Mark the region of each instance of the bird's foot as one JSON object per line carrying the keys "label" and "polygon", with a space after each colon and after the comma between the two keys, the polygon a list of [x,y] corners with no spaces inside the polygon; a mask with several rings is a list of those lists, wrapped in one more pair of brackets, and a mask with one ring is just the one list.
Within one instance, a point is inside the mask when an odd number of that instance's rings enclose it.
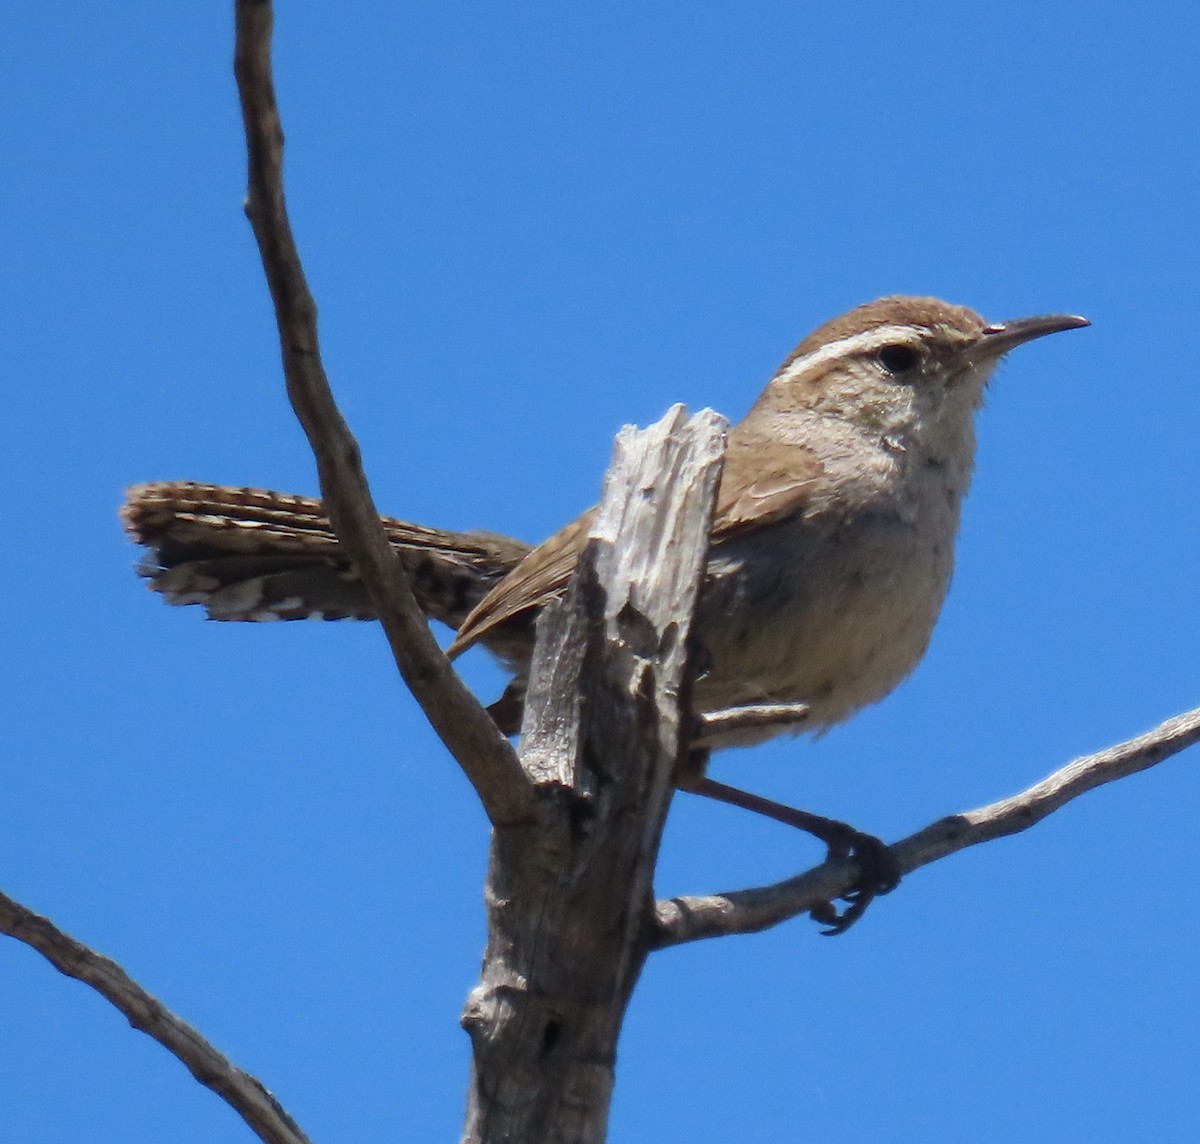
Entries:
{"label": "bird's foot", "polygon": [[845,932],[861,917],[875,897],[889,893],[897,887],[901,879],[900,866],[889,848],[881,839],[834,820],[826,820],[830,828],[830,836],[825,838],[829,860],[851,859],[859,865],[859,880],[838,898],[848,904],[840,912],[833,901],[823,903],[809,912],[813,920],[828,927],[821,931],[824,936],[836,936]]}
{"label": "bird's foot", "polygon": [[822,931],[826,936],[835,936],[844,932],[859,919],[876,896],[891,892],[899,884],[901,873],[899,864],[886,844],[875,836],[860,831],[846,823],[782,804],[718,782],[703,774],[704,752],[696,752],[692,765],[677,783],[682,789],[756,813],[811,834],[827,845],[829,861],[851,859],[859,865],[859,879],[839,898],[849,904],[840,912],[833,902],[823,903],[810,911],[810,917],[829,928]]}

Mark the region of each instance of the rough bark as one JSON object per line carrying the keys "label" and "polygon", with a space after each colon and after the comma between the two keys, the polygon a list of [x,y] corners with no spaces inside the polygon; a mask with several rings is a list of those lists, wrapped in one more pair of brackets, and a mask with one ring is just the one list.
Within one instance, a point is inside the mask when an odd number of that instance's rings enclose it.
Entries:
{"label": "rough bark", "polygon": [[464,1139],[471,1144],[600,1144],[605,1137],[617,1042],[624,1011],[654,937],[653,873],[686,730],[689,631],[707,551],[707,538],[721,457],[724,421],[705,411],[688,422],[678,406],[657,425],[639,434],[623,430],[586,552],[565,600],[547,610],[540,622],[520,757],[539,794],[537,822],[495,828],[486,892],[489,937],[481,979],[462,1016],[475,1050]]}

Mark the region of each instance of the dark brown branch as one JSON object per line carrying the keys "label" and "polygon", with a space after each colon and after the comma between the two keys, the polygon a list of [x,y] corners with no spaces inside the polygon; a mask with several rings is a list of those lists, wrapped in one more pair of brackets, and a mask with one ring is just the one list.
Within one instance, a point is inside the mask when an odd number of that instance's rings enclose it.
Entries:
{"label": "dark brown branch", "polygon": [[126,1017],[131,1025],[156,1040],[183,1063],[200,1083],[211,1089],[235,1110],[260,1139],[270,1144],[308,1144],[308,1139],[268,1090],[258,1080],[235,1067],[202,1036],[134,982],[117,964],[63,933],[48,920],[0,893],[0,930],[38,951],[63,973],[90,986],[108,1000]]}
{"label": "dark brown branch", "polygon": [[282,182],[283,134],[274,92],[270,53],[273,8],[267,0],[237,0],[235,69],[242,106],[248,154],[248,193],[245,207],[256,237],[275,308],[288,395],[314,451],[324,503],[337,538],[352,559],[382,623],[400,673],[440,737],[472,782],[491,821],[498,824],[528,818],[532,813],[532,789],[509,743],[450,666],[417,606],[401,565],[388,543],[363,472],[359,448],[335,404],[319,355],[316,308],[304,275],[286,211]]}
{"label": "dark brown branch", "polygon": [[[948,816],[889,847],[905,874],[968,847],[1026,830],[1073,799],[1097,787],[1147,769],[1200,741],[1200,712],[1199,708],[1172,718],[1143,735],[1068,764],[1016,796],[961,814]],[[656,949],[711,937],[764,930],[828,902],[854,885],[857,875],[852,861],[827,862],[801,875],[772,885],[706,896],[679,897],[657,903],[657,930]]]}

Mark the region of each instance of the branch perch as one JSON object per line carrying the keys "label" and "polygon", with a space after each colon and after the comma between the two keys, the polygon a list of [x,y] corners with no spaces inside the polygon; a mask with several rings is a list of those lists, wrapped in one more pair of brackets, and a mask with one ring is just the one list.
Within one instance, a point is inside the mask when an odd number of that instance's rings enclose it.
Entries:
{"label": "branch perch", "polygon": [[288,395],[314,452],[323,499],[332,527],[353,562],[378,613],[400,674],[443,742],[466,773],[494,825],[527,819],[533,814],[532,787],[507,740],[451,667],[419,610],[402,567],[388,543],[362,468],[360,449],[336,405],[320,359],[316,307],[305,278],[287,214],[282,183],[283,135],[273,84],[270,49],[273,18],[270,0],[237,0],[235,70],[242,107],[248,157],[248,190],[245,209],[254,231],[275,308]]}
{"label": "branch perch", "polygon": [[462,1017],[474,1048],[464,1144],[600,1144],[604,1140],[619,1029],[653,934],[653,875],[679,757],[688,744],[689,631],[705,566],[711,517],[724,446],[725,421],[705,411],[690,420],[679,406],[643,432],[621,431],[588,542],[564,600],[549,605],[539,619],[521,746],[521,759],[537,783],[539,822],[494,830],[486,891],[489,935],[482,974]]}
{"label": "branch perch", "polygon": [[[905,874],[968,847],[1026,830],[1086,791],[1150,768],[1200,741],[1200,707],[1170,719],[1141,736],[1071,762],[1019,794],[978,809],[943,818],[889,847]],[[789,920],[841,895],[854,884],[857,876],[853,861],[826,862],[796,877],[771,885],[705,896],[681,896],[657,903],[655,949],[730,934],[758,932]]]}

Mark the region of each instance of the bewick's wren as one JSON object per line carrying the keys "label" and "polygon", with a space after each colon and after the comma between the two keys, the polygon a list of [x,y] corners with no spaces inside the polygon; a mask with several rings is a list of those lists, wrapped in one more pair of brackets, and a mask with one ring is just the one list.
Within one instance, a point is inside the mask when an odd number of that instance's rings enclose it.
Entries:
{"label": "bewick's wren", "polygon": [[[1053,315],[989,325],[973,311],[933,299],[900,296],[863,305],[819,327],[787,358],[743,420],[730,431],[697,627],[709,667],[696,686],[696,702],[701,711],[762,702],[807,703],[810,729],[829,727],[889,693],[922,657],[949,584],[961,504],[969,486],[975,450],[973,416],[996,364],[1007,351],[1031,339],[1088,324],[1082,317]],[[262,491],[177,483],[134,486],[121,513],[133,538],[153,551],[142,571],[171,604],[202,603],[214,619],[371,618],[370,605],[342,556],[316,501]],[[541,605],[564,590],[587,530],[588,513],[537,547],[487,533],[454,533],[386,520],[426,612],[459,628],[452,651],[483,642],[520,671],[532,650],[532,619]]]}
{"label": "bewick's wren", "polygon": [[[730,430],[696,632],[707,664],[693,695],[700,712],[764,703],[807,705],[809,730],[829,727],[890,692],[923,656],[950,581],[961,504],[970,483],[975,449],[973,418],[994,368],[1007,351],[1033,338],[1089,324],[1080,316],[1052,315],[990,325],[974,312],[930,298],[890,297],[857,308],[815,330],[785,361],[743,420]],[[370,607],[315,501],[258,491],[185,484],[155,484],[132,488],[123,515],[132,537],[154,551],[145,573],[170,603],[202,603],[214,619],[370,618]],[[536,612],[565,588],[586,538],[588,513],[534,549],[503,537],[432,530],[385,521],[427,613],[458,628],[451,654],[479,642],[490,648],[520,676],[529,663]],[[786,728],[783,723],[710,736],[713,746],[755,741]]]}

